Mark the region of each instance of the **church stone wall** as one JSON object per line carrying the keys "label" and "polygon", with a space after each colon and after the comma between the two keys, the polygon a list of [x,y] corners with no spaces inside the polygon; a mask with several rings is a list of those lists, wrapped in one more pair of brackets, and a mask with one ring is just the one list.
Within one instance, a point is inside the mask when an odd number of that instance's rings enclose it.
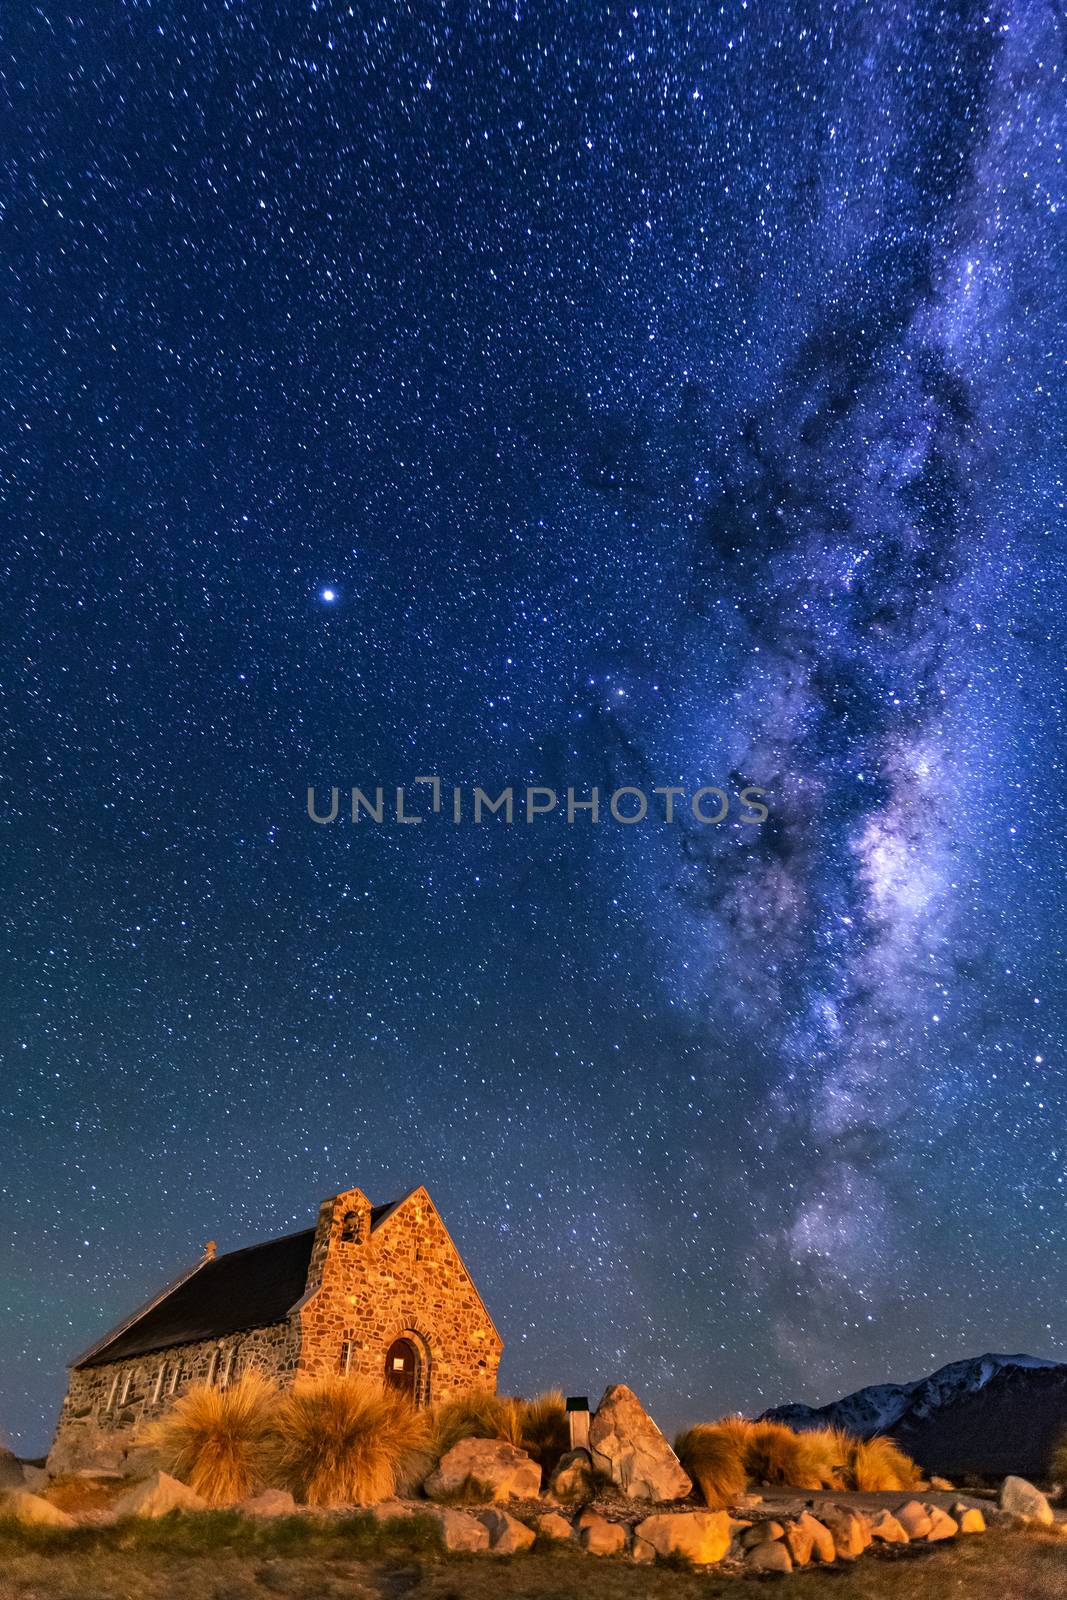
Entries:
{"label": "church stone wall", "polygon": [[502,1344],[462,1262],[426,1191],[419,1188],[371,1233],[369,1203],[360,1190],[351,1190],[322,1204],[309,1273],[309,1290],[318,1287],[299,1312],[302,1333],[300,1370],[315,1374],[338,1372],[343,1346],[350,1348],[348,1370],[384,1378],[387,1351],[395,1339],[407,1336],[419,1358],[418,1397],[423,1404],[473,1390],[495,1391]]}
{"label": "church stone wall", "polygon": [[[216,1376],[234,1378],[251,1367],[284,1382],[295,1373],[299,1354],[297,1328],[287,1323],[230,1334],[217,1339],[179,1346],[125,1361],[72,1370],[47,1467],[51,1475],[90,1467],[122,1471],[136,1445],[136,1433],[143,1423],[163,1413],[171,1402],[194,1383],[206,1381],[214,1368]],[[162,1389],[159,1375],[164,1368]]]}
{"label": "church stone wall", "polygon": [[417,1189],[371,1232],[371,1206],[360,1190],[351,1190],[322,1203],[310,1259],[306,1292],[286,1322],[169,1349],[131,1360],[72,1370],[48,1465],[52,1474],[88,1467],[122,1471],[137,1465],[136,1433],[143,1422],[163,1413],[172,1400],[195,1382],[231,1380],[251,1366],[285,1385],[301,1374],[361,1373],[382,1381],[388,1352],[395,1339],[406,1338],[417,1353],[416,1397],[422,1405],[472,1390],[495,1392],[502,1344],[464,1266],[425,1189]]}

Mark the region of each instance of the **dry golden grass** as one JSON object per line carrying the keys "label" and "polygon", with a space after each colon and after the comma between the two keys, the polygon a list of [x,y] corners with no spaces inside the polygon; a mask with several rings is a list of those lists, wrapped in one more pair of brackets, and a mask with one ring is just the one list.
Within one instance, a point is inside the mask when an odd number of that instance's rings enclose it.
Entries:
{"label": "dry golden grass", "polygon": [[546,1482],[563,1454],[569,1449],[569,1428],[564,1394],[558,1389],[543,1392],[532,1399],[519,1401],[519,1425],[521,1445],[542,1468]]}
{"label": "dry golden grass", "polygon": [[849,1448],[854,1441],[840,1429],[826,1427],[818,1429],[798,1431],[797,1435],[804,1465],[805,1481],[825,1489],[845,1488]]}
{"label": "dry golden grass", "polygon": [[684,1469],[711,1509],[722,1509],[728,1506],[746,1490],[747,1476],[737,1430],[714,1424],[699,1424],[677,1435],[674,1448]]}
{"label": "dry golden grass", "polygon": [[396,1494],[399,1485],[420,1477],[427,1468],[430,1455],[430,1433],[426,1418],[395,1390],[386,1389],[367,1378],[335,1376],[302,1381],[280,1398],[273,1413],[277,1447],[273,1471],[301,1498],[312,1505],[375,1504]]}
{"label": "dry golden grass", "polygon": [[488,1393],[472,1392],[441,1402],[429,1410],[429,1422],[434,1456],[439,1459],[464,1438],[499,1439],[522,1448],[523,1429],[520,1403],[511,1398]]}
{"label": "dry golden grass", "polygon": [[905,1490],[914,1488],[921,1480],[921,1474],[915,1463],[888,1437],[880,1436],[867,1440],[848,1439],[845,1469],[845,1487],[858,1491]]}
{"label": "dry golden grass", "polygon": [[272,1420],[276,1397],[276,1387],[260,1374],[250,1372],[223,1389],[197,1383],[178,1399],[166,1415],[151,1422],[141,1431],[140,1442],[153,1448],[163,1469],[187,1484],[213,1506],[241,1500],[264,1480],[271,1454],[273,1433]]}
{"label": "dry golden grass", "polygon": [[752,1483],[804,1489],[908,1490],[922,1481],[919,1469],[890,1438],[860,1441],[836,1429],[795,1430],[774,1421],[752,1421],[732,1415],[712,1424],[699,1424],[680,1435],[675,1446],[682,1463],[710,1506],[722,1508]]}

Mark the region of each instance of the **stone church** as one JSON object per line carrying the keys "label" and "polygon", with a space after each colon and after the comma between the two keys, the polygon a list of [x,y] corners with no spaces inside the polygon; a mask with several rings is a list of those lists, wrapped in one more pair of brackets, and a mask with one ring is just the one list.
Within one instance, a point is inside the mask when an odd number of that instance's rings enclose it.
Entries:
{"label": "stone church", "polygon": [[141,1422],[157,1415],[192,1382],[226,1386],[251,1367],[287,1386],[301,1375],[365,1373],[403,1391],[420,1407],[466,1390],[494,1391],[503,1343],[427,1191],[420,1186],[395,1202],[374,1207],[360,1189],[350,1189],[323,1202],[314,1228],[222,1255],[209,1243],[201,1260],[71,1362],[69,1384],[47,1466],[52,1474],[87,1467],[121,1469]]}

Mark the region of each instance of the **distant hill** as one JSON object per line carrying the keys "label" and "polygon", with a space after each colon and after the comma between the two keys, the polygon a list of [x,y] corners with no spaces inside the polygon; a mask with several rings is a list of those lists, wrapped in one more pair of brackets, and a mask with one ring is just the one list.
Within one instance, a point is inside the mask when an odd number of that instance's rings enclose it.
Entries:
{"label": "distant hill", "polygon": [[769,1409],[762,1416],[800,1428],[834,1425],[864,1437],[889,1432],[928,1472],[958,1477],[963,1475],[1000,1476],[1011,1471],[1037,1477],[1046,1473],[1052,1442],[1067,1426],[1067,1365],[1025,1355],[988,1354],[949,1364],[926,1377],[904,1384],[871,1385],[821,1407],[792,1403]]}

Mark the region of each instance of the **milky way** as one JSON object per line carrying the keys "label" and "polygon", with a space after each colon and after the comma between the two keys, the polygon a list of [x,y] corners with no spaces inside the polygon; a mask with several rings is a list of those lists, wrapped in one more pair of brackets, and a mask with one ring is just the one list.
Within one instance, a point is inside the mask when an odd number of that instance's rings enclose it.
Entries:
{"label": "milky way", "polygon": [[[981,1349],[1067,1350],[1062,946],[1064,282],[1064,13],[1058,4],[635,6],[608,16],[561,4],[456,8],[144,3],[57,17],[30,11],[11,21],[0,61],[6,99],[4,270],[13,313],[3,352],[5,853],[0,1194],[5,1371],[0,1426],[30,1450],[46,1445],[66,1359],[217,1237],[225,1249],[307,1224],[321,1196],[357,1182],[378,1201],[425,1181],[451,1225],[508,1344],[501,1380],[515,1390],[631,1381],[664,1423],[903,1379]],[[461,785],[757,784],[769,791],[762,827],[541,822],[534,827],[314,827],[306,786],[395,785],[431,773]]]}

